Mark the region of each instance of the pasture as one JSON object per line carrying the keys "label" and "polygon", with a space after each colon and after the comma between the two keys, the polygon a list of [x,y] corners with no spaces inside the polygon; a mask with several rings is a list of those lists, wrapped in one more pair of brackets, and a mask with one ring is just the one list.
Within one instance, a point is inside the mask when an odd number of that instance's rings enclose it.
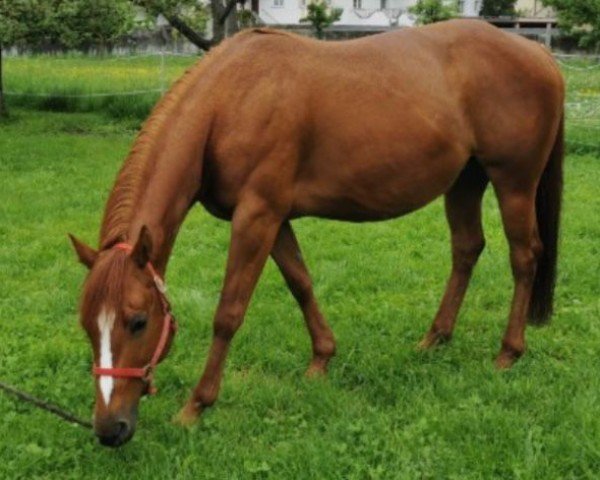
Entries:
{"label": "pasture", "polygon": [[[600,470],[600,339],[598,281],[600,266],[600,175],[597,133],[592,100],[600,93],[599,71],[569,70],[569,101],[581,105],[569,115],[562,236],[555,315],[549,327],[528,329],[528,353],[511,371],[499,372],[492,365],[508,315],[512,284],[506,244],[493,191],[485,193],[484,218],[487,246],[476,269],[452,344],[423,353],[414,349],[435,314],[451,264],[448,235],[441,200],[418,212],[395,221],[357,225],[305,218],[294,223],[324,313],[335,332],[339,347],[327,379],[305,379],[302,375],[310,357],[310,345],[300,312],[271,260],[256,291],[244,325],[233,342],[220,399],[193,428],[183,429],[170,422],[200,375],[211,337],[212,319],[223,277],[229,227],[198,208],[192,210],[177,240],[167,277],[180,332],[170,356],[157,373],[158,396],[143,401],[136,438],[120,450],[101,449],[89,431],[70,425],[32,407],[0,394],[0,478],[358,478],[595,478]],[[85,272],[76,262],[65,232],[95,244],[104,202],[141,119],[158,94],[133,97],[101,97],[90,104],[78,96],[49,106],[37,103],[41,97],[10,97],[11,119],[0,124],[0,265],[3,271],[0,286],[0,379],[88,416],[93,402],[90,348],[76,317],[78,294]],[[82,68],[73,80],[39,80],[18,62],[52,62],[55,58],[8,59],[6,90],[34,93],[61,86],[61,94],[157,88],[156,59],[140,59],[155,66],[136,80],[116,75],[109,82],[91,67],[87,75],[79,58],[63,59],[71,69]],[[167,79],[175,78],[192,59],[173,59]]]}

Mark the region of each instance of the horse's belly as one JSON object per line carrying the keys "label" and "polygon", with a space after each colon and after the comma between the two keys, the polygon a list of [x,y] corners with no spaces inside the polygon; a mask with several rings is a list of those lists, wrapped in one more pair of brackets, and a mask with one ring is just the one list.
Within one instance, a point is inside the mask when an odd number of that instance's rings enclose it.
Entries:
{"label": "horse's belly", "polygon": [[455,156],[446,156],[442,158],[408,162],[368,162],[364,161],[355,169],[344,169],[344,165],[335,166],[330,164],[317,175],[302,179],[296,184],[293,216],[315,216],[352,221],[363,221],[380,220],[397,217],[421,208],[448,190],[468,159]]}

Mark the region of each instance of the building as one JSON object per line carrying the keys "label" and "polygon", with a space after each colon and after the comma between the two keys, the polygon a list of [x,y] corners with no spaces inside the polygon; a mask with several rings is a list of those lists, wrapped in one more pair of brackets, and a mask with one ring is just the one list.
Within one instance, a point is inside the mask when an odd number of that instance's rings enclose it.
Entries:
{"label": "building", "polygon": [[[414,24],[414,19],[408,12],[408,8],[414,4],[417,0],[330,0],[332,6],[343,10],[341,19],[335,25],[358,26],[374,26],[387,27],[396,25],[403,26],[409,26]],[[307,0],[255,0],[252,5],[255,12],[266,25],[298,25],[301,18],[306,15]]]}
{"label": "building", "polygon": [[[415,4],[417,0],[328,0],[332,7],[343,9],[342,18],[334,25],[353,27],[373,27],[386,28],[392,26],[412,26],[415,21],[415,17],[408,13],[408,9]],[[265,24],[273,26],[291,26],[300,24],[300,19],[304,17],[306,13],[307,0],[252,0],[252,9]],[[552,17],[552,10],[544,7],[541,0],[518,0],[516,6],[518,12],[523,16],[533,18],[547,18]],[[482,0],[459,0],[459,9],[462,16],[467,17],[475,17],[479,16]]]}

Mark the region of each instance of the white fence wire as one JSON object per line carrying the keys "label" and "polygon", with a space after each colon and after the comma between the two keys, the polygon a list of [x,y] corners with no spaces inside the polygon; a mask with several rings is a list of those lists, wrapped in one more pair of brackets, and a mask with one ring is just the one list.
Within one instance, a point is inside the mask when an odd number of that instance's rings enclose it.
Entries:
{"label": "white fence wire", "polygon": [[160,89],[135,90],[116,92],[104,92],[80,94],[69,94],[45,92],[39,93],[27,93],[7,91],[3,93],[8,96],[13,96],[32,97],[39,98],[54,97],[58,96],[64,98],[97,98],[104,97],[127,96],[132,96],[143,95],[151,93],[164,93],[165,89],[160,88]]}
{"label": "white fence wire", "polygon": [[[160,85],[158,88],[141,89],[99,92],[93,92],[77,94],[73,94],[56,92],[21,92],[6,90],[2,93],[7,96],[40,98],[49,97],[57,97],[74,99],[79,98],[95,98],[108,97],[131,96],[137,96],[151,94],[164,94],[168,87],[168,83],[166,75],[165,61],[167,57],[186,58],[199,58],[199,55],[185,53],[160,51],[151,53],[128,55],[117,55],[104,57],[100,58],[102,62],[129,62],[147,58],[155,57],[159,59],[159,68],[158,77]],[[31,58],[28,56],[14,56],[9,59],[26,59]]]}

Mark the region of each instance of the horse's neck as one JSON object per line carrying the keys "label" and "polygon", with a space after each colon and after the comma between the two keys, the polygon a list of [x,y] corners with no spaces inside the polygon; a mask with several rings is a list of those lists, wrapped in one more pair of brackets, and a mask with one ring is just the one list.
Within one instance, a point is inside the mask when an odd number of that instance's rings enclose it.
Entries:
{"label": "horse's neck", "polygon": [[147,152],[148,158],[133,159],[142,163],[142,167],[127,163],[119,176],[107,205],[102,232],[101,243],[118,240],[135,244],[143,225],[148,227],[152,240],[152,251],[151,260],[159,272],[164,274],[170,253],[178,231],[199,190],[203,147],[202,135],[194,135],[191,131],[187,136],[176,135],[172,132],[161,132],[155,144]]}

